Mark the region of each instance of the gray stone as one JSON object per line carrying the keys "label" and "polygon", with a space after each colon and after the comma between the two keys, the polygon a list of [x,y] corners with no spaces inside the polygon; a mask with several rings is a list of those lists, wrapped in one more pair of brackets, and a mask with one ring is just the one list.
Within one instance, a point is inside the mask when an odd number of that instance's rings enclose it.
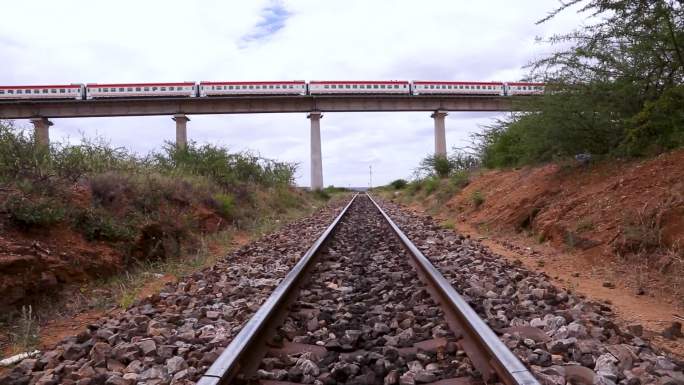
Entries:
{"label": "gray stone", "polygon": [[616,365],[617,359],[611,354],[604,354],[599,356],[596,362],[594,370],[598,376],[615,382],[618,377],[618,369]]}
{"label": "gray stone", "polygon": [[188,366],[186,362],[183,358],[179,356],[176,356],[171,358],[166,361],[166,366],[168,373],[173,374],[179,371],[187,368]]}

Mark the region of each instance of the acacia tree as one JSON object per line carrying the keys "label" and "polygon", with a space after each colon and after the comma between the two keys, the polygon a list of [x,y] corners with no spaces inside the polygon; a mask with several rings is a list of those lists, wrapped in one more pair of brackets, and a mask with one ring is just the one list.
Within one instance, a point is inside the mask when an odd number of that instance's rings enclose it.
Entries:
{"label": "acacia tree", "polygon": [[[588,15],[587,24],[569,33],[551,36],[546,42],[557,48],[554,53],[530,64],[529,79],[547,82],[549,92],[525,108],[535,113],[517,114],[488,128],[478,137],[480,152],[486,166],[502,166],[551,160],[557,156],[566,156],[586,151],[596,154],[639,155],[657,152],[684,145],[684,86],[684,6],[682,0],[572,0],[562,4],[537,23],[544,23],[561,13],[579,7],[579,12]],[[492,163],[487,159],[499,159]]]}

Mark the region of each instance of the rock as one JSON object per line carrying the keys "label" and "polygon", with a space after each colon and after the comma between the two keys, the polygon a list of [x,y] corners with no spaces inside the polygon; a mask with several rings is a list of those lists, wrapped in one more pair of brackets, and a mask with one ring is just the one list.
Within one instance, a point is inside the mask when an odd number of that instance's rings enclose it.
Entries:
{"label": "rock", "polygon": [[108,343],[102,342],[96,342],[93,346],[90,352],[89,357],[92,362],[93,360],[93,365],[97,367],[102,367],[106,366],[106,359],[111,356],[112,348]]}
{"label": "rock", "polygon": [[435,381],[437,376],[433,373],[429,371],[425,370],[421,370],[417,372],[415,372],[415,382],[418,383],[430,383]]}
{"label": "rock", "polygon": [[308,359],[302,358],[300,357],[296,362],[295,366],[300,368],[303,374],[304,375],[308,375],[316,377],[320,374],[320,370],[317,364],[312,361]]}
{"label": "rock", "polygon": [[399,380],[399,374],[397,370],[392,370],[384,377],[383,384],[386,385],[393,385],[398,384]]}
{"label": "rock", "polygon": [[413,372],[409,371],[400,376],[399,380],[399,384],[402,385],[414,385],[416,384],[415,375]]}
{"label": "rock", "polygon": [[360,367],[357,365],[344,362],[336,362],[333,367],[331,371],[332,376],[338,381],[346,381],[346,379],[357,374],[360,370]]}
{"label": "rock", "polygon": [[146,381],[150,380],[159,379],[163,377],[164,375],[163,371],[158,367],[155,366],[148,369],[142,372],[139,376],[139,380],[142,381]]}
{"label": "rock", "polygon": [[684,337],[682,334],[682,324],[679,322],[673,322],[670,326],[663,330],[661,334],[663,337],[671,340],[675,340],[675,339]]}
{"label": "rock", "polygon": [[655,361],[654,368],[657,370],[673,370],[677,367],[676,366],[673,362],[668,359],[664,357],[657,357]]}
{"label": "rock", "polygon": [[615,284],[614,283],[609,281],[604,281],[606,282],[603,282],[602,286],[608,288],[613,289],[615,288]]}
{"label": "rock", "polygon": [[390,329],[388,325],[384,323],[375,323],[373,326],[373,332],[377,334],[376,335],[387,333],[391,330]]}
{"label": "rock", "polygon": [[287,371],[283,369],[275,369],[271,371],[267,371],[262,369],[259,369],[256,374],[259,378],[264,379],[271,380],[282,381],[286,379],[288,375],[288,371]]}
{"label": "rock", "polygon": [[113,375],[106,379],[105,385],[129,385],[133,382],[131,382],[118,375]]}
{"label": "rock", "polygon": [[599,356],[596,362],[594,370],[598,376],[603,378],[608,379],[613,382],[617,381],[618,375],[618,369],[616,365],[617,359],[611,354],[604,354]]}
{"label": "rock", "polygon": [[171,358],[166,361],[166,367],[169,374],[174,374],[182,370],[187,368],[188,366],[186,362],[183,358],[179,356],[176,356]]}
{"label": "rock", "polygon": [[19,368],[24,372],[31,372],[35,369],[36,369],[38,361],[37,359],[33,359],[29,358],[23,360],[15,366]]}
{"label": "rock", "polygon": [[150,355],[154,352],[156,352],[156,344],[154,340],[152,339],[144,339],[137,343],[138,348],[142,351],[143,355]]}
{"label": "rock", "polygon": [[74,343],[69,343],[66,347],[62,355],[67,360],[76,361],[82,357],[86,356],[86,351],[83,345]]}

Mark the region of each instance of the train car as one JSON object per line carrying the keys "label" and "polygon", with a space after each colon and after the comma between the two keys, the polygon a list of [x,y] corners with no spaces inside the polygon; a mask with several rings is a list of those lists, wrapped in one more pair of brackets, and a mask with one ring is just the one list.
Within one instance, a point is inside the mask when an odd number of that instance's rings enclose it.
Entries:
{"label": "train car", "polygon": [[176,82],[174,83],[128,83],[106,84],[90,83],[86,85],[86,95],[87,99],[109,98],[132,98],[155,97],[196,97],[196,86],[194,82]]}
{"label": "train car", "polygon": [[69,85],[27,85],[5,86],[0,86],[0,100],[27,99],[83,99],[83,85],[79,84],[71,84]]}
{"label": "train car", "polygon": [[498,95],[503,96],[505,93],[505,84],[502,82],[473,82],[451,81],[412,81],[413,87],[412,91],[413,95]]}
{"label": "train car", "polygon": [[545,87],[544,83],[517,82],[516,82],[512,82],[510,83],[506,83],[506,95],[540,95],[544,94]]}
{"label": "train car", "polygon": [[307,90],[306,81],[243,81],[221,82],[213,82],[203,81],[199,83],[199,97],[212,96],[233,96],[256,95],[306,95]]}
{"label": "train car", "polygon": [[410,95],[410,83],[407,81],[309,81],[309,95],[316,95],[352,94],[381,94]]}

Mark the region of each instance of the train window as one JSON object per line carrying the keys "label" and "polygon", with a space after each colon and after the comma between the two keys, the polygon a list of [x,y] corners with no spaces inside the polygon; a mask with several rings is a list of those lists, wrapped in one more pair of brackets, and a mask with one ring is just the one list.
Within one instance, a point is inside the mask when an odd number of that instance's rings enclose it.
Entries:
{"label": "train window", "polygon": [[0,90],[0,94],[5,94],[5,91],[4,90]]}
{"label": "train window", "polygon": [[[17,94],[22,94],[22,90],[17,90]],[[28,90],[27,93],[29,93]]]}
{"label": "train window", "polygon": [[[394,88],[397,89],[399,88],[399,85],[394,85]],[[405,84],[404,86],[401,88],[405,88]]]}
{"label": "train window", "polygon": [[360,90],[361,89],[364,89],[365,87],[365,85],[361,84],[363,85],[359,85]]}
{"label": "train window", "polygon": [[352,86],[353,89],[357,89],[358,87],[359,86],[355,84],[353,85]]}
{"label": "train window", "polygon": [[166,91],[166,87],[160,87],[160,91]]}
{"label": "train window", "polygon": [[169,91],[174,91],[174,87],[172,86],[170,86],[169,89]]}
{"label": "train window", "polygon": [[380,87],[376,84],[374,85],[373,86],[374,89],[378,89]]}
{"label": "train window", "polygon": [[136,92],[140,92],[141,90],[141,88],[140,87],[136,87],[135,90]]}
{"label": "train window", "polygon": [[380,85],[380,88],[384,89],[385,87],[384,83],[383,85]]}
{"label": "train window", "polygon": [[158,87],[154,86],[156,87],[151,87],[152,92],[153,91],[157,91],[158,89]]}
{"label": "train window", "polygon": [[60,89],[59,92],[61,93],[65,93],[66,92],[65,89]]}
{"label": "train window", "polygon": [[268,85],[269,90],[270,89],[273,89],[275,87],[272,85]]}
{"label": "train window", "polygon": [[332,90],[333,89],[336,89],[337,87],[337,85],[333,85],[335,84],[331,85]]}
{"label": "train window", "polygon": [[253,85],[249,85],[248,88],[250,89],[254,89],[254,86]]}
{"label": "train window", "polygon": [[145,91],[149,91],[149,87],[144,87],[143,90]]}
{"label": "train window", "polygon": [[132,92],[133,90],[133,88],[132,87],[128,87],[127,90],[127,92]]}
{"label": "train window", "polygon": [[55,89],[50,89],[50,93],[57,93],[57,90]]}
{"label": "train window", "polygon": [[434,89],[434,85],[430,85],[430,89]]}
{"label": "train window", "polygon": [[348,84],[344,86],[346,87],[344,88],[350,89],[351,87],[352,86]]}
{"label": "train window", "polygon": [[7,93],[9,94],[13,94],[14,92],[14,90],[8,90]]}
{"label": "train window", "polygon": [[324,85],[325,90],[326,89],[329,89],[331,87],[328,85]]}

